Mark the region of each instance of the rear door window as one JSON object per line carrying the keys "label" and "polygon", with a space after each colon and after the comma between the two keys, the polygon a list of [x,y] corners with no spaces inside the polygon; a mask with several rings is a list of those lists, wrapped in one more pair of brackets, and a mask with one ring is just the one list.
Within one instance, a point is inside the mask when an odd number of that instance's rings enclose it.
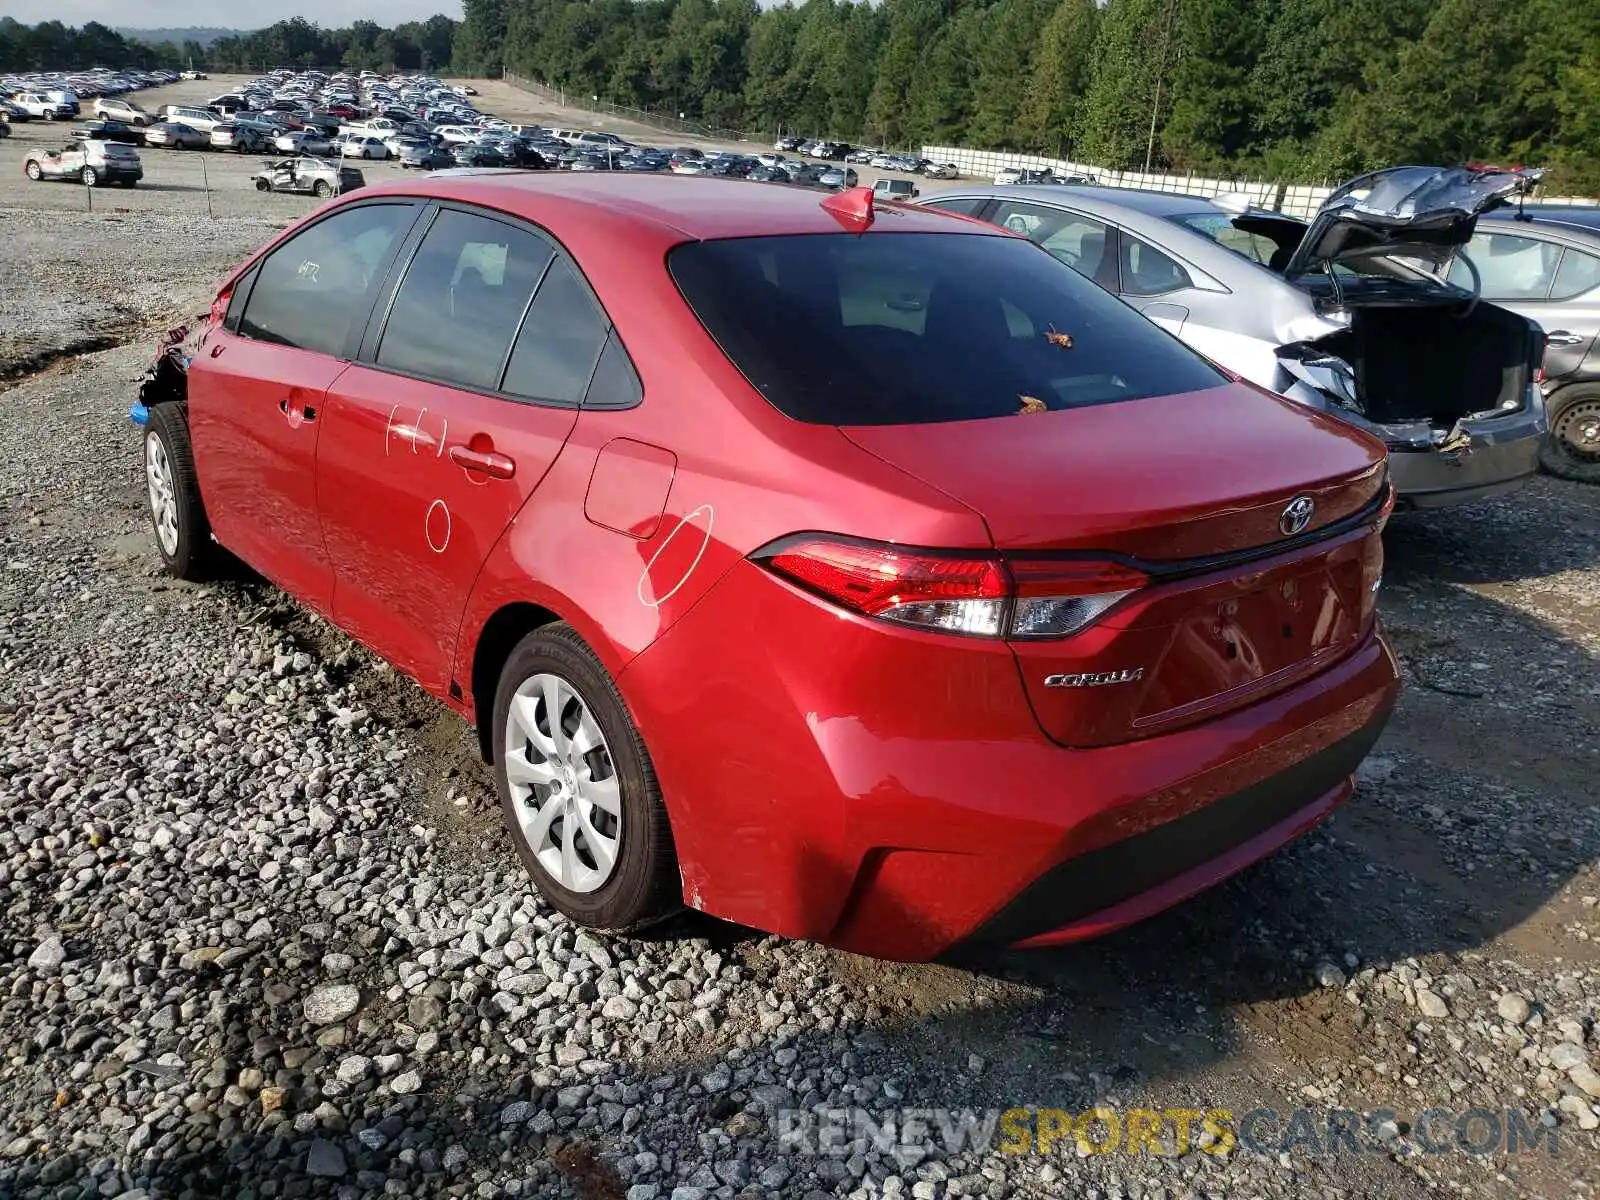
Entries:
{"label": "rear door window", "polygon": [[1026,202],[1002,201],[988,218],[990,222],[1027,237],[1038,244],[1063,263],[1109,290],[1116,290],[1117,280],[1115,236],[1106,223],[1064,209]]}
{"label": "rear door window", "polygon": [[1161,295],[1193,286],[1187,271],[1170,256],[1124,230],[1120,236],[1121,254],[1121,291],[1123,295],[1142,296]]}
{"label": "rear door window", "polygon": [[409,203],[365,204],[339,211],[289,239],[263,259],[238,327],[241,336],[339,357],[346,353],[352,333],[364,326],[372,297],[399,238],[410,225],[416,209]]}
{"label": "rear door window", "polygon": [[1565,250],[1555,277],[1551,295],[1552,300],[1569,300],[1589,292],[1600,286],[1600,257],[1569,247]]}
{"label": "rear door window", "polygon": [[607,338],[608,321],[570,264],[563,257],[553,261],[518,335],[505,376],[504,390],[514,396],[557,403],[579,403],[583,398]]}
{"label": "rear door window", "polygon": [[702,324],[753,386],[782,412],[801,421],[841,425],[910,424],[999,417],[1046,409],[1062,409],[1221,386],[1225,379],[1171,336],[1055,258],[1020,240],[966,233],[906,234],[883,232],[712,240],[681,245],[669,254],[669,271]]}
{"label": "rear door window", "polygon": [[409,264],[390,311],[375,357],[378,366],[480,390],[496,390],[519,322],[554,252],[550,244],[531,232],[485,216],[449,209],[439,212]]}
{"label": "rear door window", "polygon": [[[1464,250],[1479,275],[1481,298],[1492,301],[1534,301],[1547,299],[1562,252],[1559,244],[1518,235],[1480,232],[1474,235]],[[1448,276],[1449,282],[1470,290],[1473,282],[1470,269],[1457,257],[1452,263]]]}

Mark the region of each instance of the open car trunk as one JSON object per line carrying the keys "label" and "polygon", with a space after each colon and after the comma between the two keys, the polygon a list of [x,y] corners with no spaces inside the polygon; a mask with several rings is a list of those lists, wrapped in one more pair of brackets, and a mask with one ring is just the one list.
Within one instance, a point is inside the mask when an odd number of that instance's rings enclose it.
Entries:
{"label": "open car trunk", "polygon": [[1277,358],[1294,383],[1288,394],[1360,416],[1394,447],[1447,447],[1469,435],[1473,424],[1520,411],[1528,403],[1545,348],[1543,333],[1532,322],[1445,281],[1450,261],[1473,235],[1479,215],[1533,186],[1541,173],[1477,168],[1396,167],[1353,180],[1332,194],[1308,227],[1284,269],[1285,279],[1313,295],[1319,312],[1343,314],[1347,327],[1312,340],[1278,347]]}
{"label": "open car trunk", "polygon": [[1490,417],[1522,408],[1543,353],[1542,338],[1524,317],[1493,305],[1465,300],[1431,305],[1365,305],[1347,300],[1349,327],[1311,342],[1281,347],[1278,356],[1289,373],[1379,426],[1420,422],[1447,430],[1463,419]]}

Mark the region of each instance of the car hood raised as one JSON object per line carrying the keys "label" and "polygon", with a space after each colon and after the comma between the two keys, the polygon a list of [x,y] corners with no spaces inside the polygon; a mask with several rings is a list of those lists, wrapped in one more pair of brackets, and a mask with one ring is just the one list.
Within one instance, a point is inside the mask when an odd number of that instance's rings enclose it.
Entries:
{"label": "car hood raised", "polygon": [[1375,255],[1401,255],[1441,266],[1473,236],[1478,216],[1532,189],[1543,175],[1542,170],[1483,167],[1437,167],[1412,165],[1384,169],[1356,178],[1333,192],[1321,207],[1283,272],[1290,279],[1339,261]]}

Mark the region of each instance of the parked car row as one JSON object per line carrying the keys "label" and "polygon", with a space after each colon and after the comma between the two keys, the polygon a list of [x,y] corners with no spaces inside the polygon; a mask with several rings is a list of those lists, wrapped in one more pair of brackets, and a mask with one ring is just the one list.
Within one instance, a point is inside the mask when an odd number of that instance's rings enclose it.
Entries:
{"label": "parked car row", "polygon": [[994,184],[998,186],[1098,186],[1098,178],[1089,174],[1058,174],[1051,168],[1029,168],[1007,167],[1000,170],[994,175]]}
{"label": "parked car row", "polygon": [[177,72],[97,69],[84,72],[40,72],[0,75],[0,116],[8,121],[51,120],[71,119],[80,115],[82,100],[116,97],[137,90],[176,82],[179,76]]}

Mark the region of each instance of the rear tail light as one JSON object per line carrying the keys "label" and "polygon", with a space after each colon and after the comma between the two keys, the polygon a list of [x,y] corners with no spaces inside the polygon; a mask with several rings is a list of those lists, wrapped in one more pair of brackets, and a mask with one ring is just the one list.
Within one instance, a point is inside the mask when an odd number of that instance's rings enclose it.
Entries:
{"label": "rear tail light", "polygon": [[976,637],[1036,640],[1065,637],[1087,627],[1148,581],[1143,573],[1117,563],[1099,560],[1014,558],[992,554],[933,551],[820,535],[800,535],[777,542],[751,556],[767,569],[843,607],[874,618],[923,629]]}

